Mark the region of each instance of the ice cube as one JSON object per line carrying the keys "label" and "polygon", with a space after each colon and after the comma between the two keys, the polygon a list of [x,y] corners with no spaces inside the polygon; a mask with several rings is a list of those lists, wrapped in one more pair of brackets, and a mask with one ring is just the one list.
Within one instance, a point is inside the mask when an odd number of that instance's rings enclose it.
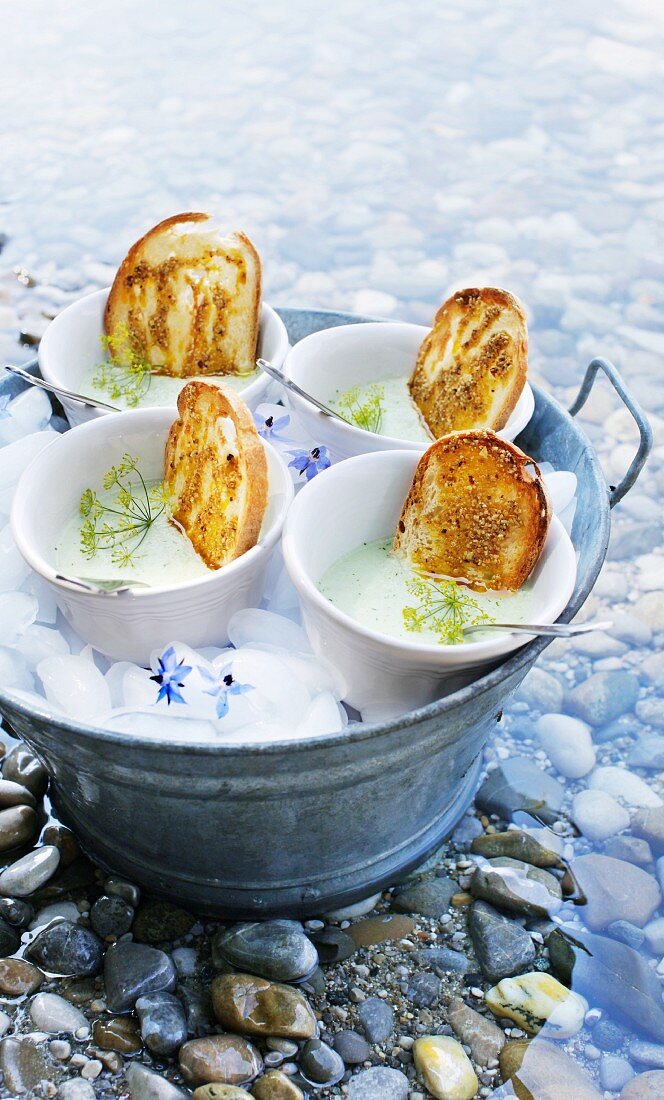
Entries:
{"label": "ice cube", "polygon": [[216,740],[221,743],[244,744],[253,744],[279,740],[287,740],[291,738],[293,727],[266,719],[253,722],[240,728],[229,730],[221,723],[217,723],[217,733]]}
{"label": "ice cube", "polygon": [[53,628],[35,623],[30,626],[18,640],[15,648],[25,659],[31,670],[35,670],[40,661],[52,656],[66,654],[70,652],[68,643],[61,633]]}
{"label": "ice cube", "polygon": [[328,693],[321,693],[315,698],[303,719],[296,728],[294,736],[301,737],[320,736],[340,732],[348,722],[344,712],[332,694]]}
{"label": "ice cube", "polygon": [[212,723],[201,720],[172,716],[166,713],[157,711],[133,710],[122,708],[115,710],[105,718],[103,724],[105,728],[119,732],[162,740],[185,740],[193,742],[205,742],[218,740],[215,728]]}
{"label": "ice cube", "polygon": [[66,717],[60,707],[53,702],[47,701],[43,694],[38,694],[34,691],[29,691],[14,687],[5,688],[7,694],[13,699],[29,708],[38,714],[47,714],[54,717]]}
{"label": "ice cube", "polygon": [[277,646],[289,652],[310,652],[311,648],[306,633],[290,620],[273,612],[256,608],[245,608],[235,613],[229,622],[228,631],[230,641],[238,648],[258,642]]}
{"label": "ice cube", "polygon": [[247,647],[237,651],[231,663],[232,674],[235,681],[252,689],[241,697],[232,697],[228,704],[238,703],[238,699],[247,701],[254,710],[257,718],[295,725],[302,720],[311,702],[311,696],[305,685],[285,662],[274,654]]}
{"label": "ice cube", "polygon": [[34,680],[25,658],[15,650],[1,645],[0,650],[0,684],[4,688],[13,687],[31,692],[34,688]]}
{"label": "ice cube", "polygon": [[101,724],[111,709],[109,688],[102,674],[91,661],[83,657],[72,655],[57,655],[43,659],[37,666],[37,673],[43,684],[47,700],[56,704],[70,717],[91,724]]}
{"label": "ice cube", "polygon": [[35,573],[30,571],[25,581],[21,587],[21,590],[37,598],[39,605],[37,616],[37,622],[51,625],[56,623],[58,608],[54,592],[50,585]]}
{"label": "ice cube", "polygon": [[25,561],[17,548],[12,535],[10,526],[8,523],[0,532],[0,591],[10,591],[20,589],[31,572],[30,568]]}
{"label": "ice cube", "polygon": [[255,642],[248,648],[273,653],[287,664],[293,672],[305,685],[312,696],[322,692],[331,692],[337,699],[341,699],[343,689],[341,679],[332,665],[323,658],[308,653],[292,653],[275,646]]}
{"label": "ice cube", "polygon": [[42,431],[48,426],[52,415],[51,401],[46,392],[35,387],[31,387],[12,400],[8,405],[6,410],[18,428],[21,436]]}
{"label": "ice cube", "polygon": [[0,593],[0,644],[12,645],[24,634],[27,629],[35,620],[38,609],[38,603],[34,597],[22,592],[11,591]]}
{"label": "ice cube", "polygon": [[0,513],[9,514],[15,488],[18,481],[25,468],[32,459],[57,438],[56,434],[50,431],[44,431],[24,436],[3,448],[0,466]]}

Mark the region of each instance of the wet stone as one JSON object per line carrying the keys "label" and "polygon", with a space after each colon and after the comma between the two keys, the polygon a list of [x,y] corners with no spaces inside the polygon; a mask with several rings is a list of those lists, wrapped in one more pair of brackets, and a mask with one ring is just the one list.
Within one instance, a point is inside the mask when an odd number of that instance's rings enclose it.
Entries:
{"label": "wet stone", "polygon": [[438,1100],[471,1100],[476,1094],[479,1083],[471,1063],[461,1045],[457,1040],[445,1035],[433,1035],[417,1039],[412,1050],[416,1068],[422,1076],[429,1093]]}
{"label": "wet stone", "polygon": [[613,938],[618,940],[636,950],[640,948],[645,939],[645,933],[642,929],[628,921],[622,920],[617,920],[608,925],[606,931]]}
{"label": "wet stone", "polygon": [[172,1055],[187,1040],[187,1027],[184,1009],[179,999],[171,993],[160,992],[144,995],[136,1001],[135,1010],[139,1018],[142,1038],[144,1043],[155,1057],[166,1057]]}
{"label": "wet stone", "polygon": [[2,958],[0,962],[0,991],[4,996],[17,997],[32,994],[39,989],[44,979],[40,971],[30,963],[22,959]]}
{"label": "wet stone", "polygon": [[257,1100],[304,1100],[304,1094],[297,1084],[279,1070],[270,1070],[259,1078],[252,1087],[251,1095]]}
{"label": "wet stone", "polygon": [[20,936],[16,928],[11,925],[0,917],[0,960],[6,957],[14,954],[18,949],[20,945]]}
{"label": "wet stone", "polygon": [[69,978],[62,981],[59,986],[62,996],[74,1004],[84,1004],[92,999],[98,990],[94,978]]}
{"label": "wet stone", "polygon": [[130,1017],[112,1017],[95,1020],[93,1027],[93,1038],[95,1045],[104,1050],[108,1050],[123,1054],[133,1054],[141,1050],[143,1044],[140,1032],[135,1020]]}
{"label": "wet stone", "polygon": [[0,1070],[4,1076],[4,1087],[11,1097],[35,1090],[40,1082],[49,1076],[48,1069],[42,1051],[31,1039],[11,1036],[0,1041]]}
{"label": "wet stone", "polygon": [[299,991],[289,986],[270,982],[257,976],[240,974],[227,974],[216,978],[212,984],[211,990],[213,1010],[218,1021],[229,1030],[249,1035],[261,1035],[297,1039],[314,1038],[317,1030],[316,1018],[308,1002]]}
{"label": "wet stone", "polygon": [[169,956],[159,949],[129,941],[122,941],[108,947],[104,962],[104,980],[108,1010],[114,1013],[122,1013],[131,1009],[139,997],[152,992],[169,991],[174,988],[177,976],[174,965]]}
{"label": "wet stone", "polygon": [[348,1100],[407,1100],[409,1093],[409,1085],[408,1078],[398,1070],[382,1067],[376,1067],[362,1071],[350,1079],[348,1090]]}
{"label": "wet stone", "polygon": [[600,1019],[593,1029],[592,1034],[593,1043],[603,1051],[614,1051],[620,1049],[626,1039],[626,1035],[625,1031],[611,1020]]}
{"label": "wet stone", "polygon": [[425,972],[412,975],[405,995],[413,1005],[419,1008],[428,1008],[436,1004],[440,996],[441,988],[441,981],[435,974]]}
{"label": "wet stone", "polygon": [[91,1084],[87,1081],[80,1078],[75,1078],[63,1082],[59,1087],[57,1095],[59,1100],[95,1100],[95,1091]]}
{"label": "wet stone", "polygon": [[[138,942],[151,944],[175,940],[184,936],[192,929],[196,919],[188,912],[168,902],[159,900],[150,900],[142,903],[137,910],[132,930],[134,937]],[[126,904],[132,904],[125,898]]]}
{"label": "wet stone", "polygon": [[346,960],[356,954],[357,948],[353,940],[346,932],[337,928],[327,927],[309,936],[317,950],[321,965],[329,965]]}
{"label": "wet stone", "polygon": [[404,938],[412,932],[416,923],[410,918],[404,915],[386,915],[364,919],[351,926],[348,931],[356,947],[370,946]]}
{"label": "wet stone", "polygon": [[664,854],[664,806],[638,810],[632,819],[631,830],[633,834],[648,841],[656,854]]}
{"label": "wet stone", "polygon": [[95,932],[103,938],[109,936],[120,936],[129,931],[132,925],[134,915],[134,911],[130,905],[117,895],[103,895],[94,902],[90,911],[90,922]]}
{"label": "wet stone", "polygon": [[459,951],[446,947],[431,947],[417,952],[415,956],[417,962],[421,965],[428,966],[440,977],[444,977],[452,973],[463,975],[470,971],[470,964],[466,955]]}
{"label": "wet stone", "polygon": [[506,1017],[515,1021],[519,1027],[531,1034],[537,1034],[546,1024],[549,1036],[564,1038],[576,1035],[583,1025],[587,1004],[582,997],[568,989],[549,974],[535,971],[511,978],[505,978],[485,994],[485,1004],[497,1017]]}
{"label": "wet stone", "polygon": [[601,1059],[599,1065],[599,1079],[601,1087],[611,1092],[619,1092],[622,1088],[634,1075],[634,1071],[627,1059],[611,1055],[604,1055]]}
{"label": "wet stone", "polygon": [[299,922],[284,920],[240,924],[216,936],[212,944],[213,961],[221,960],[243,971],[248,971],[268,979],[279,981],[298,981],[308,976],[318,964],[318,953],[315,946],[305,934]]}
{"label": "wet stone", "polygon": [[573,1058],[550,1042],[540,1039],[533,1043],[519,1039],[506,1044],[500,1055],[500,1070],[504,1081],[510,1080],[519,1098],[536,1097],[540,1100],[560,1100],[564,1097],[575,1100],[601,1100],[601,1093],[597,1090],[589,1077]]}
{"label": "wet stone", "polygon": [[646,1065],[658,1069],[664,1069],[664,1045],[638,1040],[629,1044],[629,1055],[632,1061]]}
{"label": "wet stone", "polygon": [[57,847],[60,853],[60,866],[67,867],[75,861],[81,854],[79,846],[72,832],[63,826],[59,825],[49,825],[44,831],[42,839],[44,843]]}
{"label": "wet stone", "polygon": [[196,1086],[214,1082],[238,1085],[252,1081],[262,1069],[262,1059],[257,1049],[247,1040],[235,1035],[215,1035],[188,1041],[180,1048],[179,1055],[180,1068],[186,1083],[192,1086]]}
{"label": "wet stone", "polygon": [[212,1083],[206,1085],[200,1086],[193,1092],[193,1100],[246,1100],[251,1095],[244,1089],[231,1085],[216,1083]]}
{"label": "wet stone", "polygon": [[568,695],[567,702],[570,712],[593,726],[599,727],[608,724],[634,708],[639,692],[638,678],[629,672],[618,670],[606,672],[597,672],[572,690]]}
{"label": "wet stone", "polygon": [[22,928],[28,926],[34,917],[34,909],[29,903],[21,899],[9,898],[0,898],[0,917],[13,926]]}
{"label": "wet stone", "polygon": [[547,822],[556,821],[564,796],[564,790],[561,784],[536,766],[527,757],[513,757],[489,774],[476,795],[476,806],[486,814],[494,813],[504,820],[510,821],[518,812],[536,811],[538,818]]}
{"label": "wet stone", "polygon": [[460,997],[453,997],[447,1007],[447,1019],[459,1040],[470,1048],[473,1059],[478,1065],[486,1066],[489,1060],[498,1058],[500,1052],[506,1041],[505,1033],[494,1022],[468,1006]]}
{"label": "wet stone", "polygon": [[620,1100],[660,1100],[664,1092],[664,1071],[658,1070],[652,1070],[633,1077],[623,1088],[620,1094]]}
{"label": "wet stone", "polygon": [[586,922],[592,931],[606,929],[613,921],[624,920],[642,927],[651,917],[659,905],[661,898],[659,887],[654,877],[632,864],[603,855],[593,853],[576,858],[572,863],[571,869],[580,890],[586,899],[586,904],[581,911]]}
{"label": "wet stone", "polygon": [[552,851],[541,844],[529,834],[520,830],[510,830],[505,832],[490,834],[484,834],[472,841],[470,852],[488,858],[505,856],[542,868],[554,867],[558,868],[562,866],[562,862],[558,853]]}
{"label": "wet stone", "polygon": [[20,743],[5,757],[2,767],[2,774],[4,779],[20,784],[28,789],[39,800],[45,793],[48,783],[48,774],[46,768],[30,750]]}
{"label": "wet stone", "polygon": [[300,1054],[299,1063],[302,1074],[310,1082],[314,1084],[331,1086],[340,1080],[346,1070],[342,1059],[338,1052],[319,1039],[311,1039],[304,1046]]}
{"label": "wet stone", "polygon": [[[25,805],[35,809],[37,805],[36,798],[28,788],[22,784],[4,778],[0,780],[0,810],[21,805]],[[51,843],[45,839],[44,843]]]}
{"label": "wet stone", "polygon": [[46,972],[62,975],[95,976],[101,969],[103,958],[103,947],[97,936],[90,930],[67,920],[63,920],[44,929],[28,947],[27,954]]}
{"label": "wet stone", "polygon": [[130,1092],[131,1100],[188,1100],[189,1094],[166,1079],[162,1074],[158,1074],[137,1062],[133,1062],[126,1068],[126,1077]]}
{"label": "wet stone", "polygon": [[0,811],[0,853],[29,843],[37,832],[38,824],[37,813],[28,805],[18,805]]}
{"label": "wet stone", "polygon": [[343,1060],[346,1065],[358,1065],[369,1059],[371,1052],[369,1044],[361,1035],[351,1030],[343,1030],[334,1036],[333,1045],[335,1050]]}
{"label": "wet stone", "polygon": [[58,850],[53,846],[42,846],[24,856],[0,873],[0,894],[13,897],[24,897],[32,894],[47,882],[57,870],[60,858]]}
{"label": "wet stone", "polygon": [[640,838],[625,835],[614,837],[608,840],[604,846],[603,853],[616,859],[626,860],[639,866],[647,866],[653,862],[653,855],[648,842]]}
{"label": "wet stone", "polygon": [[57,872],[31,899],[37,906],[61,898],[66,897],[77,891],[86,889],[95,883],[96,877],[94,865],[84,857],[80,857],[67,867],[59,867]]}
{"label": "wet stone", "polygon": [[111,875],[104,883],[104,891],[108,894],[113,894],[121,897],[135,909],[139,904],[141,895],[139,887],[123,879]]}
{"label": "wet stone", "polygon": [[477,901],[471,907],[468,919],[468,928],[482,972],[490,981],[498,981],[504,977],[509,977],[529,968],[535,958],[536,950],[530,934],[517,923],[506,918],[486,902]]}
{"label": "wet stone", "polygon": [[560,883],[547,871],[508,857],[500,857],[486,861],[476,868],[471,881],[470,890],[473,896],[513,912],[534,916],[546,916],[557,911],[560,907],[562,898]]}
{"label": "wet stone", "polygon": [[30,1005],[30,1016],[37,1029],[51,1034],[68,1033],[73,1033],[82,1028],[89,1031],[89,1024],[83,1013],[64,998],[54,993],[37,993]]}
{"label": "wet stone", "polygon": [[387,1041],[393,1035],[395,1024],[394,1010],[384,1001],[376,997],[369,997],[358,1006],[358,1018],[369,1042],[373,1044],[381,1044]]}
{"label": "wet stone", "polygon": [[458,882],[446,876],[429,879],[406,887],[395,894],[392,899],[391,908],[395,912],[417,914],[437,920],[448,910],[452,896],[459,891]]}

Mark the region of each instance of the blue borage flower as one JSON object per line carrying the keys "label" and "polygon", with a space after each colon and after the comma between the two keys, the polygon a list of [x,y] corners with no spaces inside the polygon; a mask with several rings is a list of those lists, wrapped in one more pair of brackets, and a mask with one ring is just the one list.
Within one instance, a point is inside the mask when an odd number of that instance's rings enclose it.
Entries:
{"label": "blue borage flower", "polygon": [[10,395],[4,395],[0,397],[0,420],[6,419],[11,417],[11,413],[8,409],[8,405],[10,400]]}
{"label": "blue borage flower", "polygon": [[227,665],[218,674],[213,674],[203,667],[199,668],[201,678],[211,684],[210,689],[205,689],[205,693],[216,698],[216,715],[218,719],[225,717],[229,710],[229,696],[244,694],[254,690],[253,685],[241,683],[234,679],[231,669],[231,665]]}
{"label": "blue borage flower", "polygon": [[271,413],[267,418],[257,413],[253,413],[253,419],[259,435],[266,440],[275,440],[283,442],[290,442],[292,441],[280,433],[290,425],[290,416],[286,414],[276,417]]}
{"label": "blue borage flower", "polygon": [[300,476],[304,476],[308,482],[319,473],[331,466],[328,448],[324,446],[314,446],[310,451],[302,449],[287,451],[292,457],[292,461],[288,464],[290,468],[295,468]]}
{"label": "blue borage flower", "polygon": [[186,702],[179,689],[183,687],[184,680],[192,672],[192,666],[184,665],[184,658],[178,662],[174,647],[170,646],[158,659],[159,670],[149,678],[159,684],[159,689],[156,702],[159,703],[162,699],[166,698],[168,706],[172,703],[182,703]]}

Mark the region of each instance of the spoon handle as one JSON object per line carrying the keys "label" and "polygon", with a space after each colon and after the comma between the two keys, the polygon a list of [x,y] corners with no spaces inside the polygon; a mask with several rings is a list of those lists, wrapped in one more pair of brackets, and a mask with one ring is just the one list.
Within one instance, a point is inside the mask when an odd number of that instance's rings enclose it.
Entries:
{"label": "spoon handle", "polygon": [[535,635],[558,637],[564,638],[588,633],[598,630],[605,630],[613,626],[610,621],[602,622],[589,622],[581,624],[535,624],[513,623],[486,623],[462,627],[464,634],[495,629]]}
{"label": "spoon handle", "polygon": [[324,415],[328,417],[337,419],[347,424],[351,423],[339,413],[325,405],[312,395],[305,391],[296,383],[286,376],[283,372],[267,361],[263,359],[257,359],[257,365],[261,370],[287,389],[296,394],[313,405]]}
{"label": "spoon handle", "polygon": [[70,400],[88,407],[102,409],[106,411],[120,411],[117,407],[93,398],[84,396],[55,385],[38,376],[33,375],[19,367],[11,365],[5,365],[5,371],[18,377],[29,384]]}

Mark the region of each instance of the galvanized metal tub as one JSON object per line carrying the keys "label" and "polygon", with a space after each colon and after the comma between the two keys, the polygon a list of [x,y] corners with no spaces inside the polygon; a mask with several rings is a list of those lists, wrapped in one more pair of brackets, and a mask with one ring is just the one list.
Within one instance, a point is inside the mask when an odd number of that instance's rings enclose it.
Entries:
{"label": "galvanized metal tub", "polygon": [[[361,899],[403,876],[439,845],[471,801],[476,787],[483,745],[507,698],[518,686],[548,642],[535,640],[461,691],[395,721],[356,727],[326,738],[241,747],[154,741],[77,725],[19,705],[0,690],[0,711],[38,754],[51,772],[53,805],[94,859],[158,895],[178,900],[203,913],[229,917],[283,914],[311,915]],[[532,457],[577,473],[579,498],[571,537],[579,555],[576,588],[561,620],[570,620],[590,593],[604,558],[609,536],[609,509],[629,489],[646,459],[651,442],[648,424],[610,363],[594,359],[571,413],[583,404],[599,369],[605,372],[640,426],[641,446],[625,478],[617,488],[608,490],[594,450],[569,414],[537,386],[535,415],[518,442]],[[320,328],[364,320],[349,314],[287,309],[281,311],[293,342]],[[19,388],[13,379],[0,384],[0,393]]]}

